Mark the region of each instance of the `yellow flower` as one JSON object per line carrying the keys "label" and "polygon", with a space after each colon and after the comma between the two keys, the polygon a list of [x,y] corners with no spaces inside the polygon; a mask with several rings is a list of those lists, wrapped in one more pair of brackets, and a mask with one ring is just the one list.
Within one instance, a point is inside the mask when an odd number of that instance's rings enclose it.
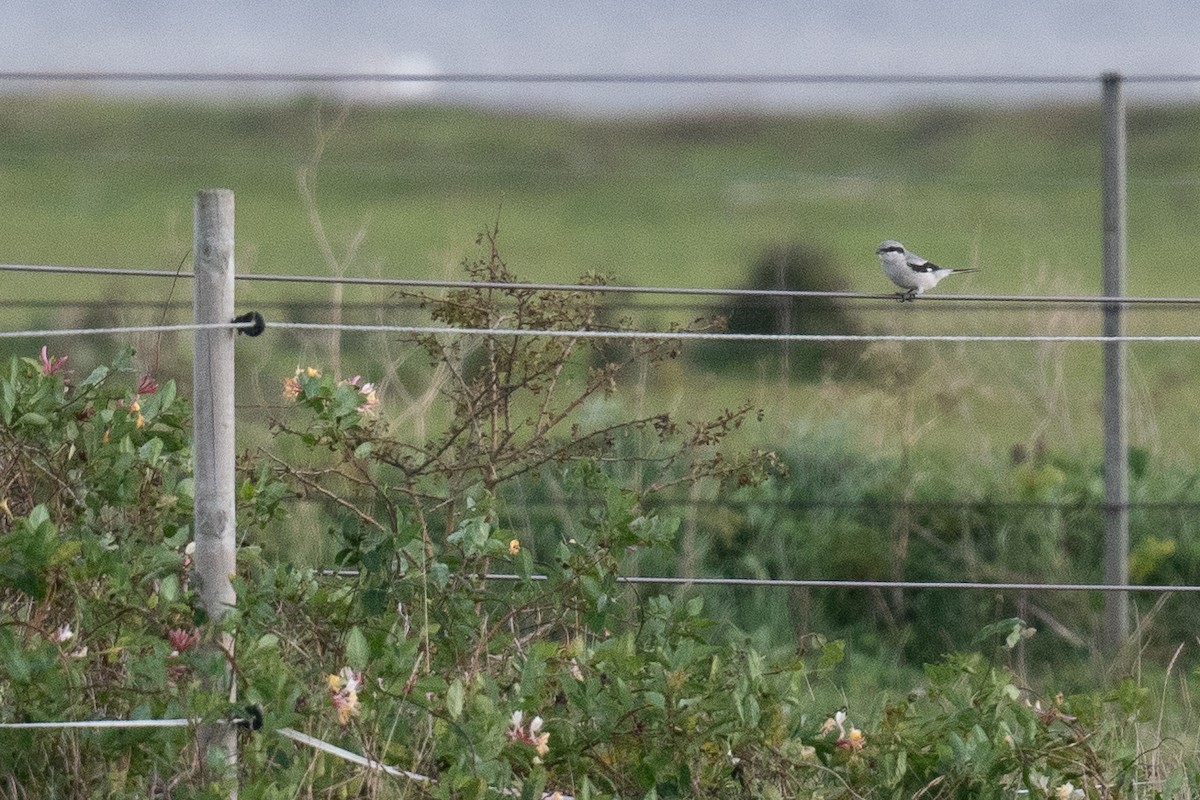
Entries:
{"label": "yellow flower", "polygon": [[514,538],[509,543],[508,547],[508,551],[510,555],[514,556],[520,553],[521,546],[519,540]]}
{"label": "yellow flower", "polygon": [[316,378],[320,377],[320,372],[316,368],[312,367],[308,367],[303,371],[308,377],[312,378]]}
{"label": "yellow flower", "polygon": [[0,500],[0,511],[2,511],[7,521],[11,523],[13,520],[13,515],[9,506],[8,499],[6,496],[3,500]]}
{"label": "yellow flower", "polygon": [[343,679],[338,674],[327,674],[327,681],[328,689],[332,692],[338,692],[342,687],[344,683]]}

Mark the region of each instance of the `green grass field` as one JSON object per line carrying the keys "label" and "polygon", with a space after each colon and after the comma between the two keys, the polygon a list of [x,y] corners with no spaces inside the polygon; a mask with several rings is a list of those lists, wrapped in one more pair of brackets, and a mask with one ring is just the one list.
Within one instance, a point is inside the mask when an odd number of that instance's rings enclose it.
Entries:
{"label": "green grass field", "polygon": [[[628,121],[577,119],[422,106],[345,108],[314,98],[271,104],[186,105],[152,101],[9,97],[0,101],[0,261],[175,269],[191,247],[191,198],[197,189],[222,186],[237,192],[239,271],[328,274],[297,179],[306,169],[334,254],[339,258],[362,235],[347,275],[453,278],[481,228],[499,219],[503,251],[514,271],[529,280],[570,281],[589,269],[612,273],[620,283],[696,286],[739,286],[763,247],[795,241],[826,251],[848,289],[889,292],[872,250],[881,239],[897,237],[940,264],[981,267],[982,273],[944,283],[945,291],[992,293],[1097,293],[1100,285],[1099,110],[1092,106],[998,110],[951,108],[901,110],[884,116],[707,116]],[[858,380],[782,385],[769,359],[756,373],[712,376],[685,369],[650,377],[652,396],[667,406],[691,403],[699,391],[715,405],[750,398],[768,406],[768,441],[802,418],[848,418],[872,447],[970,456],[984,467],[1013,444],[1043,436],[1052,447],[1094,452],[1098,442],[1099,351],[1095,345],[977,345],[933,349],[926,345],[872,348]],[[1200,289],[1189,257],[1199,237],[1194,223],[1200,200],[1200,109],[1133,109],[1130,120],[1130,293],[1195,295]],[[1133,437],[1165,463],[1191,467],[1196,437],[1192,432],[1193,345],[1133,345]],[[1094,312],[1036,307],[987,310],[874,301],[853,306],[862,325],[880,332],[1086,332],[1099,327]],[[166,300],[166,282],[4,274],[7,326],[77,324],[91,318],[67,308],[73,300]],[[328,360],[324,338],[280,338],[271,355],[248,354],[259,403],[272,400],[279,374],[298,359]],[[243,304],[292,299],[296,310],[331,297],[328,289],[240,285]],[[1189,332],[1189,312],[1150,310],[1130,313],[1132,332]],[[346,368],[373,375],[376,346],[347,337]],[[648,325],[692,318],[696,309],[645,309],[640,316]],[[158,322],[160,310],[113,311],[123,323]],[[389,300],[386,291],[346,289],[346,301]],[[50,300],[56,308],[21,309],[13,303]],[[314,172],[317,141],[327,142]],[[188,286],[179,286],[173,297],[187,301]],[[392,318],[377,310],[360,319]]]}

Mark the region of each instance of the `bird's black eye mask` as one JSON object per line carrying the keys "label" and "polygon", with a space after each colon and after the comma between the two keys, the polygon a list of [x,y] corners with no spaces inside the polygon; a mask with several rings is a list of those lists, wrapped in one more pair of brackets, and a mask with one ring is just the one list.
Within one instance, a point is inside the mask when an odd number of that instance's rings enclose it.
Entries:
{"label": "bird's black eye mask", "polygon": [[890,252],[903,253],[905,248],[894,246],[879,248],[878,253]]}

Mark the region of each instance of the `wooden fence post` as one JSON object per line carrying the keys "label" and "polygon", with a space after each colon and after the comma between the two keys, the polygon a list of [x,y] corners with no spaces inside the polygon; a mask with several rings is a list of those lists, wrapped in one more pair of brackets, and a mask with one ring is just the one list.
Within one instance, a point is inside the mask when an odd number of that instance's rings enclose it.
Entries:
{"label": "wooden fence post", "polygon": [[[210,620],[219,621],[234,607],[237,598],[231,580],[236,568],[234,370],[234,328],[196,330],[193,367],[194,511],[195,570],[202,604]],[[234,315],[234,194],[228,189],[199,191],[194,202],[194,319],[197,324],[230,322]],[[237,788],[233,778],[237,760],[237,729],[228,722],[201,725],[198,734],[202,773],[231,781],[231,799],[237,799]],[[235,701],[236,689],[229,666],[212,690]],[[232,652],[232,639],[223,635],[207,645],[221,649],[223,658]]]}

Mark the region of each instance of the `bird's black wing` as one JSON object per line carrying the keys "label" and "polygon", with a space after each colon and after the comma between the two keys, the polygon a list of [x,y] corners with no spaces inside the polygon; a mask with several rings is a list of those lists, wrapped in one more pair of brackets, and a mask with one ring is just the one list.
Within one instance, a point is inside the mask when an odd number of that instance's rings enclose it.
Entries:
{"label": "bird's black wing", "polygon": [[926,261],[918,264],[911,261],[907,262],[910,269],[915,272],[922,273],[931,273],[941,269],[940,267],[932,262]]}

